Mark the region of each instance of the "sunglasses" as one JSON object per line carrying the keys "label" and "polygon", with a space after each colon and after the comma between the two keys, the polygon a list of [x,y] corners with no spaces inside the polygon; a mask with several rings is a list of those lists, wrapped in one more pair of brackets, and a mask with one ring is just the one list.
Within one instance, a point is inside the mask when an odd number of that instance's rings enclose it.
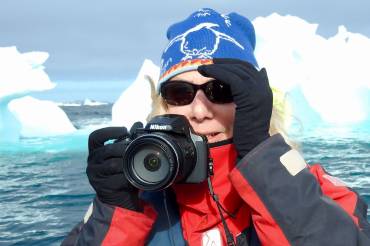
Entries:
{"label": "sunglasses", "polygon": [[209,101],[213,103],[220,104],[230,103],[233,102],[231,91],[229,85],[217,80],[212,80],[206,83],[199,85],[193,84],[185,81],[177,80],[173,80],[171,81],[167,81],[161,84],[160,91],[161,95],[166,102],[171,105],[180,106],[186,105],[190,104],[193,100],[198,90],[201,89],[204,93]]}

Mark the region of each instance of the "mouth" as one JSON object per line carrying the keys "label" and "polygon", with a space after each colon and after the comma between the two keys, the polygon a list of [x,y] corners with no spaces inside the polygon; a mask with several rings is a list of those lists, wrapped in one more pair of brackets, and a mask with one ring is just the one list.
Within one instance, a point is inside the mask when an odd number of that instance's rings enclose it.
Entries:
{"label": "mouth", "polygon": [[199,133],[199,134],[203,135],[208,139],[206,140],[210,141],[216,138],[220,133],[221,132],[214,132],[210,133]]}

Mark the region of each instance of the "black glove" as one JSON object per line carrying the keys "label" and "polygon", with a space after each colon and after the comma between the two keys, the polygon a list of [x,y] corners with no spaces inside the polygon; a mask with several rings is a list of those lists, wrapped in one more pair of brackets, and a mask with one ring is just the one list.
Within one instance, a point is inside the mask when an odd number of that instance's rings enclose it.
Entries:
{"label": "black glove", "polygon": [[[141,203],[138,197],[138,189],[131,185],[127,180],[123,172],[123,155],[129,142],[129,138],[135,131],[138,127],[142,127],[141,123],[138,122],[134,124],[129,133],[125,127],[109,127],[100,129],[95,131],[90,134],[88,143],[89,155],[87,160],[88,164],[86,171],[90,184],[94,189],[100,201],[108,204],[125,208],[136,211],[142,211]],[[104,145],[104,143],[109,140],[115,140],[114,143]]]}
{"label": "black glove", "polygon": [[236,106],[235,120],[233,130],[233,140],[238,153],[238,159],[242,158],[255,147],[260,143],[269,137],[269,128],[272,111],[273,99],[272,91],[269,85],[267,74],[264,68],[259,71],[255,69],[253,65],[243,61],[235,59],[220,59],[214,58],[213,64],[198,66],[198,72],[204,76],[214,78],[228,84],[230,87],[234,102]]}

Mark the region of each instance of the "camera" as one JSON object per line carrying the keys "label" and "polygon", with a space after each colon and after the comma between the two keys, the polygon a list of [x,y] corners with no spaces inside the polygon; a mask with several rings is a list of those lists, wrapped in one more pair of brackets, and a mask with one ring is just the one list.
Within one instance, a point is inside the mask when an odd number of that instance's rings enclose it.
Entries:
{"label": "camera", "polygon": [[163,190],[175,183],[202,183],[208,176],[208,171],[210,162],[209,157],[209,152],[207,144],[207,140],[205,136],[195,134],[186,117],[182,115],[167,114],[154,117],[148,122],[144,128],[137,129],[131,138],[129,143],[123,156],[123,165],[124,173],[128,181],[134,186],[142,190],[153,191]]}

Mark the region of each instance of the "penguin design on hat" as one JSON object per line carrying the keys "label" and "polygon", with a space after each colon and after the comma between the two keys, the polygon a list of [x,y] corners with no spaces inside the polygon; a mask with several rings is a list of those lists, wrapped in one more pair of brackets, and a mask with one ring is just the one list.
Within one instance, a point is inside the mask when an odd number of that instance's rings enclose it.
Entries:
{"label": "penguin design on hat", "polygon": [[[196,59],[194,58],[201,59],[212,59],[212,55],[217,51],[221,39],[224,40],[229,41],[240,47],[240,48],[244,50],[244,47],[236,40],[232,37],[224,33],[218,31],[213,28],[220,26],[218,24],[212,23],[206,22],[208,23],[203,23],[199,24],[183,33],[177,36],[170,41],[167,47],[164,52],[171,46],[176,42],[181,42],[180,50],[185,56],[180,60]],[[188,39],[192,40],[191,35],[199,36],[199,33],[194,32],[203,32],[208,32],[208,38],[207,42],[201,43],[189,42]],[[200,43],[203,47],[198,46]]]}

